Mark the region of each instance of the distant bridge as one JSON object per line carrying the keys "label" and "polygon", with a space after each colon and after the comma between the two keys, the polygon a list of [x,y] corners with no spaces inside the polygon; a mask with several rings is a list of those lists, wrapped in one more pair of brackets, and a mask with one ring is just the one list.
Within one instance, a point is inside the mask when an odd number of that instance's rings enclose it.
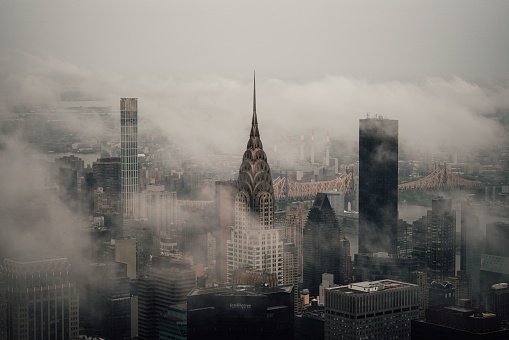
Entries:
{"label": "distant bridge", "polygon": [[435,191],[457,189],[462,189],[482,187],[484,185],[479,181],[466,180],[457,175],[453,174],[450,166],[445,164],[443,165],[439,165],[432,173],[425,177],[414,181],[405,183],[398,186],[399,191],[417,190],[428,191]]}
{"label": "distant bridge", "polygon": [[335,179],[334,180],[315,182],[299,182],[291,180],[286,177],[278,176],[273,182],[275,200],[279,201],[292,200],[314,199],[317,193],[327,191],[335,191],[342,192],[348,195],[352,194],[354,189],[354,181],[356,176],[354,176],[353,172],[345,172]]}
{"label": "distant bridge", "polygon": [[[291,180],[286,177],[279,176],[273,181],[274,193],[276,201],[313,199],[317,193],[327,191],[337,191],[342,192],[347,195],[352,195],[355,190],[355,183],[359,178],[351,172],[346,172],[333,180],[317,182],[299,182]],[[450,166],[444,165],[440,165],[437,169],[427,176],[412,182],[405,183],[398,186],[399,191],[419,190],[424,191],[436,191],[456,189],[478,188],[484,185],[479,181],[473,181],[464,179],[452,173]]]}

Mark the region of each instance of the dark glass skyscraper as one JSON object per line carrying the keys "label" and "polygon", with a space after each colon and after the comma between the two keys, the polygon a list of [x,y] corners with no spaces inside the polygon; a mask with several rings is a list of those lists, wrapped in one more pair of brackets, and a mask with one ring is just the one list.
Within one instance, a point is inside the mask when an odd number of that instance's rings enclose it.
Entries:
{"label": "dark glass skyscraper", "polygon": [[466,201],[461,203],[461,226],[460,269],[465,271],[470,278],[472,283],[472,300],[476,303],[479,301],[480,297],[480,246],[481,233],[479,219],[475,213],[474,208],[470,202]]}
{"label": "dark glass skyscraper", "polygon": [[340,258],[341,254],[340,233],[339,223],[329,201],[328,197],[326,193],[318,193],[312,208],[309,212],[308,219],[304,228],[303,235],[303,287],[309,289],[310,296],[317,296],[323,273],[329,273],[334,275],[334,282],[340,282],[341,276],[340,270],[341,264]]}
{"label": "dark glass skyscraper", "polygon": [[368,118],[359,120],[359,253],[386,252],[390,254],[397,254],[397,229],[398,171],[398,121],[379,118]]}
{"label": "dark glass skyscraper", "polygon": [[432,210],[429,210],[427,214],[426,254],[426,268],[431,282],[433,280],[441,282],[447,280],[447,277],[455,277],[455,247],[456,213],[452,208],[452,199],[442,198],[432,199]]}

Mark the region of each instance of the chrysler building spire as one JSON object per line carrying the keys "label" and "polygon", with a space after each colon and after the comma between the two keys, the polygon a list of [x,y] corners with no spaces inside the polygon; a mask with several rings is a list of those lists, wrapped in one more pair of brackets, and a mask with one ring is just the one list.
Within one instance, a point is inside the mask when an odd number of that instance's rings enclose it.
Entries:
{"label": "chrysler building spire", "polygon": [[254,73],[254,77],[253,98],[253,108],[252,125],[251,130],[250,137],[260,137],[258,127],[257,117],[256,108],[256,82],[255,75]]}
{"label": "chrysler building spire", "polygon": [[275,275],[279,284],[283,284],[283,271],[282,262],[283,242],[279,240],[279,231],[274,228],[274,213],[275,207],[274,192],[269,164],[261,142],[256,111],[256,88],[254,77],[252,125],[246,150],[243,155],[237,182],[237,192],[235,196],[235,225],[231,232],[230,238],[227,242],[227,281],[232,283],[235,272],[240,269],[249,267],[253,270]]}

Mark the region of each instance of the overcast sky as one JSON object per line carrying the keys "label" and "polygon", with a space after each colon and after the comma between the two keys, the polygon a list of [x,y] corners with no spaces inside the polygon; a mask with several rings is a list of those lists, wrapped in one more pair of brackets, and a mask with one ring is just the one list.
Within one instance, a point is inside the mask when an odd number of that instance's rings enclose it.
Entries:
{"label": "overcast sky", "polygon": [[359,120],[369,112],[400,120],[401,140],[413,140],[420,144],[435,139],[451,144],[492,142],[499,137],[499,129],[483,118],[484,114],[509,106],[509,1],[277,1],[208,0],[186,1],[127,1],[123,0],[53,1],[1,0],[0,6],[0,109],[4,114],[12,105],[27,102],[34,105],[55,101],[63,87],[75,87],[97,94],[117,105],[119,97],[140,97],[140,114],[154,119],[167,129],[168,137],[198,135],[208,144],[218,132],[222,137],[214,141],[218,146],[232,144],[243,146],[249,126],[253,69],[257,72],[258,104],[262,138],[270,140],[289,131],[303,132],[320,127],[333,134],[357,138]]}

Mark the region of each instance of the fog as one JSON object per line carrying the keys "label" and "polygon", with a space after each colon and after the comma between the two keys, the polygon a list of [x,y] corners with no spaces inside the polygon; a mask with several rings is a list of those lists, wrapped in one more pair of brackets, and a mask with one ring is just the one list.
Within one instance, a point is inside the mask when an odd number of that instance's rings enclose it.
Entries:
{"label": "fog", "polygon": [[[263,71],[257,73],[257,107],[261,134],[267,150],[291,136],[308,135],[314,130],[317,136],[317,142],[327,134],[332,138],[358,139],[358,119],[376,115],[399,120],[400,147],[430,151],[444,146],[465,148],[491,146],[500,143],[505,131],[496,121],[485,116],[509,108],[509,85],[480,85],[457,76],[447,77],[432,77],[403,81],[398,80],[384,81],[335,75],[300,82],[275,78]],[[209,148],[226,153],[242,153],[249,129],[252,101],[252,70],[246,70],[246,75],[239,79],[216,75],[207,75],[185,80],[172,77],[142,76],[128,82],[120,77],[111,77],[58,60],[23,55],[11,62],[24,64],[24,70],[7,75],[1,79],[2,117],[14,117],[11,110],[18,106],[29,105],[50,110],[71,105],[60,101],[61,94],[68,89],[77,89],[86,96],[100,99],[87,105],[98,104],[112,108],[112,113],[116,114],[119,97],[139,97],[139,117],[158,127],[170,138],[179,140],[182,144],[195,147],[200,150]],[[100,124],[91,126],[80,120],[69,120],[68,129],[97,139],[105,133]],[[148,127],[140,124],[141,132]]]}
{"label": "fog", "polygon": [[[399,150],[414,149],[432,151],[443,147],[474,148],[490,147],[502,143],[506,129],[488,115],[509,110],[509,45],[507,41],[509,4],[503,1],[421,2],[396,1],[386,4],[363,1],[320,1],[311,3],[304,1],[226,1],[166,2],[104,1],[68,2],[52,0],[41,3],[21,0],[1,2],[0,8],[0,118],[3,122],[19,118],[15,108],[26,107],[35,113],[67,115],[70,106],[84,103],[62,102],[62,93],[77,90],[87,101],[84,105],[111,107],[110,119],[117,121],[119,97],[139,97],[140,133],[156,126],[166,136],[196,154],[213,152],[238,154],[240,160],[250,128],[253,88],[252,73],[256,68],[258,117],[262,140],[270,158],[273,146],[299,140],[297,136],[315,134],[317,161],[327,134],[333,140],[357,140],[359,119],[376,115],[399,120]],[[25,210],[23,205],[32,200],[35,180],[46,177],[47,163],[34,160],[25,155],[37,153],[26,144],[24,132],[2,135],[1,165],[2,169],[2,206],[12,212]],[[66,130],[92,140],[106,136],[118,142],[120,138],[100,121],[90,124],[88,120],[75,114],[61,121]],[[2,241],[26,236],[8,214],[2,218]],[[55,242],[67,241],[59,239],[71,215],[56,223],[50,218],[47,224],[58,231]],[[335,158],[352,150],[336,150]],[[54,202],[57,212],[62,203]]]}

